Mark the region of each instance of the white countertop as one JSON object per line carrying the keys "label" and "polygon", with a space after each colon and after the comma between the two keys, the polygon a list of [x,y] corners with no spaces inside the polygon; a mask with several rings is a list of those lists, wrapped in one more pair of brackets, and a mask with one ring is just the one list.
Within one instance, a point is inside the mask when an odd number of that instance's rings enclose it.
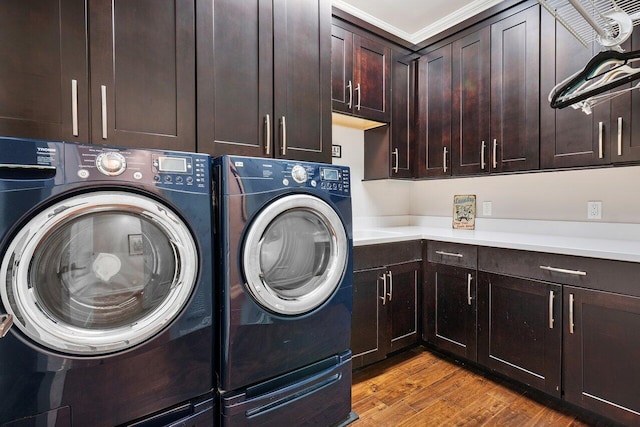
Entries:
{"label": "white countertop", "polygon": [[392,221],[367,218],[354,218],[354,246],[358,246],[421,239],[542,252],[635,262],[640,262],[640,224],[587,223],[579,222],[482,219],[477,219],[476,230],[452,230],[450,218],[418,217],[410,217]]}

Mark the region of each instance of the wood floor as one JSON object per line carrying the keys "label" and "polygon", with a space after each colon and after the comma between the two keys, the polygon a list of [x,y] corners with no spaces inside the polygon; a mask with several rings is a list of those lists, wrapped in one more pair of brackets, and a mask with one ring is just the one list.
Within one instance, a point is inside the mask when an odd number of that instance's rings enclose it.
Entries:
{"label": "wood floor", "polygon": [[606,426],[605,422],[574,413],[551,400],[546,400],[540,396],[517,386],[486,375],[475,369],[469,369],[445,357],[418,347],[354,373],[352,392],[352,408],[361,418],[351,425],[355,427],[464,425],[509,426]]}

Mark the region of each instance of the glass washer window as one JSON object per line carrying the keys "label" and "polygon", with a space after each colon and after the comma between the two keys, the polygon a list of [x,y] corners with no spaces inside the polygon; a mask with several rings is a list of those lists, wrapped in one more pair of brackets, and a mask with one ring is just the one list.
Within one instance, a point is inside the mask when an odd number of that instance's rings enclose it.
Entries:
{"label": "glass washer window", "polygon": [[71,197],[41,212],[25,225],[11,243],[0,268],[5,285],[0,287],[0,295],[5,306],[14,316],[16,326],[30,338],[47,347],[67,353],[86,355],[104,354],[133,346],[149,338],[165,328],[182,309],[189,297],[195,284],[198,258],[195,243],[186,225],[167,207],[149,198],[131,193],[100,191]]}
{"label": "glass washer window", "polygon": [[254,220],[247,235],[244,247],[244,267],[248,288],[255,300],[268,310],[287,315],[301,314],[315,309],[327,300],[339,285],[345,270],[348,256],[348,243],[344,227],[337,213],[327,204],[316,197],[305,195],[292,195],[281,198],[269,205]]}

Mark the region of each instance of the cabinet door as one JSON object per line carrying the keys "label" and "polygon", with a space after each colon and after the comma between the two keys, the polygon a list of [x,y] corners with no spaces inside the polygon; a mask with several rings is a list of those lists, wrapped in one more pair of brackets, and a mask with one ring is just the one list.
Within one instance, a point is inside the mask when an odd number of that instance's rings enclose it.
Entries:
{"label": "cabinet door", "polygon": [[640,298],[564,286],[564,388],[566,400],[579,406],[604,415],[625,425],[636,425],[640,417],[640,371],[637,366],[640,355]]}
{"label": "cabinet door", "polygon": [[478,280],[478,362],[483,365],[551,395],[560,397],[562,328],[561,323],[561,314],[562,286],[548,283],[488,273],[480,272]]}
{"label": "cabinet door", "polygon": [[451,159],[451,167],[454,175],[489,173],[490,119],[490,31],[487,27],[454,42],[452,46],[452,79],[453,91],[452,102]]}
{"label": "cabinet door", "polygon": [[308,1],[290,0],[274,0],[273,20],[274,40],[274,119],[273,124],[275,131],[275,157],[283,158],[331,163],[331,58],[331,5],[329,0]]}
{"label": "cabinet door", "polygon": [[353,80],[353,34],[345,29],[336,26],[332,26],[331,57],[332,95],[332,110],[352,113],[354,91]]}
{"label": "cabinet door", "polygon": [[451,127],[452,119],[451,114],[452,92],[451,69],[451,45],[447,45],[428,53],[420,58],[418,66],[418,109],[417,113],[418,139],[418,150],[417,173],[419,177],[434,177],[451,175],[450,161],[451,141]]}
{"label": "cabinet door", "polygon": [[158,148],[195,151],[195,0],[91,0],[89,4],[92,134],[92,142],[137,147]]}
{"label": "cabinet door", "polygon": [[375,121],[390,122],[391,56],[391,49],[380,43],[354,34],[353,39],[354,63],[354,104],[353,113]]}
{"label": "cabinet door", "polygon": [[413,77],[415,72],[414,56],[408,55],[402,52],[393,51],[392,68],[392,108],[390,158],[390,177],[405,178],[412,178],[413,146],[413,117],[415,85]]}
{"label": "cabinet door", "polygon": [[435,345],[441,349],[472,361],[476,361],[476,275],[474,270],[440,264],[429,263],[427,269],[427,278],[425,282],[423,321],[423,339]]}
{"label": "cabinet door", "polygon": [[491,25],[491,156],[491,169],[497,171],[517,171],[537,169],[539,165],[539,142],[540,107],[539,96],[540,74],[539,70],[540,58],[540,6],[534,6]]}
{"label": "cabinet door", "polygon": [[610,115],[610,103],[606,102],[594,108],[592,114],[588,115],[571,107],[560,109],[552,109],[547,98],[553,87],[583,68],[599,49],[596,42],[591,46],[586,48],[545,10],[542,10],[541,33],[545,35],[542,39],[541,87],[542,101],[540,105],[541,117],[541,162],[540,167],[545,168],[570,167],[596,165],[609,163],[609,142],[610,130],[608,126]]}
{"label": "cabinet door", "polygon": [[275,119],[273,115],[273,32],[272,27],[273,5],[272,0],[209,0],[198,3],[197,28],[198,120],[198,150],[215,156],[225,154],[273,157],[273,128]]}
{"label": "cabinet door", "polygon": [[[81,0],[9,0],[0,2],[0,57],[2,61],[0,68],[0,134],[7,136],[87,142],[89,133],[88,114],[87,30],[85,2]],[[77,101],[77,132],[74,132],[74,117],[73,106]]]}
{"label": "cabinet door", "polygon": [[385,358],[388,351],[388,338],[386,334],[387,317],[385,289],[383,289],[383,279],[386,279],[386,268],[380,268],[353,272],[353,303],[352,314],[351,347],[353,355],[353,367],[358,368]]}
{"label": "cabinet door", "polygon": [[420,278],[420,274],[421,262],[412,262],[388,267],[387,278],[387,284],[388,288],[387,299],[387,303],[389,312],[390,344],[390,351],[394,351],[415,344],[418,339],[418,297]]}
{"label": "cabinet door", "polygon": [[[640,90],[633,90],[618,96],[611,99],[611,122],[610,126],[611,132],[611,141],[610,158],[613,163],[618,163],[634,161],[635,162],[640,161]],[[640,31],[636,31],[632,33],[631,41],[625,42],[625,51],[636,50],[640,50]],[[633,85],[638,85],[638,80],[631,83],[620,87],[613,90],[628,88]]]}

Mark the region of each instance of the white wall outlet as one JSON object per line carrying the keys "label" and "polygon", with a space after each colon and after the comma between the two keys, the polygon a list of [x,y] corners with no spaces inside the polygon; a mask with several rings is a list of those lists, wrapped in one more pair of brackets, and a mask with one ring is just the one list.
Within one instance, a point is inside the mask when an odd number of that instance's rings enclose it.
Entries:
{"label": "white wall outlet", "polygon": [[482,204],[482,208],[483,216],[491,216],[492,214],[492,202],[490,201],[484,201]]}
{"label": "white wall outlet", "polygon": [[602,202],[600,201],[588,201],[587,208],[587,219],[602,219]]}

